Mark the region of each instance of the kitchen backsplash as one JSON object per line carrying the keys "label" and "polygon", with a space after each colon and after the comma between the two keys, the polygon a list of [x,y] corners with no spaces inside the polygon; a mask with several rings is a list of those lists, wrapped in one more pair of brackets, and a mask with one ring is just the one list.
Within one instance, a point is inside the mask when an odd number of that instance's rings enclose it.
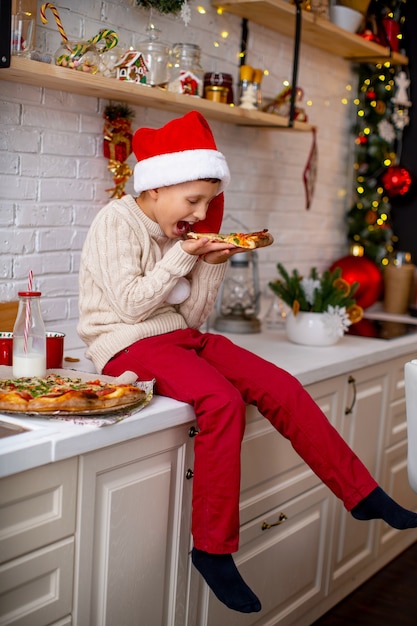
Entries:
{"label": "kitchen backsplash", "polygon": [[[18,291],[26,286],[29,268],[35,273],[35,286],[43,292],[42,309],[48,328],[75,328],[78,313],[77,299],[79,255],[91,220],[110,197],[106,190],[113,186],[103,153],[103,110],[108,101],[11,82],[0,81],[0,301],[15,300]],[[319,156],[316,188],[311,208],[306,211],[303,172],[311,149],[312,133],[242,127],[210,121],[219,149],[227,156],[233,180],[226,194],[226,228],[232,230],[237,221],[254,230],[268,227],[275,237],[275,245],[259,252],[261,282],[264,289],[268,281],[276,276],[276,262],[306,270],[314,264],[321,270],[347,251],[344,216],[352,184],[351,159],[354,139],[350,132],[352,110],[350,100],[355,91],[355,77],[349,62],[302,44],[298,82],[305,92],[302,103],[311,124],[316,125]],[[233,74],[235,89],[238,74],[241,27],[241,19],[232,15],[218,15],[207,0],[200,4],[207,10],[204,16],[197,11],[197,3],[191,0],[192,21],[186,28],[181,19],[153,14],[153,21],[162,31],[162,38],[170,42],[197,43],[201,48],[201,63],[205,71],[221,71]],[[93,1],[72,0],[71,5],[56,5],[68,36],[73,39],[93,36],[103,27],[116,29],[123,44],[132,45],[145,38],[149,12],[132,6],[129,0]],[[270,99],[281,91],[285,80],[291,80],[293,51],[293,40],[249,22],[248,64],[268,70],[269,74],[262,79],[263,100]],[[59,47],[60,37],[51,13],[47,26],[37,20],[37,49],[52,53]],[[156,127],[173,118],[175,114],[134,106],[133,130],[142,125]],[[229,30],[229,37],[222,42],[220,35],[223,30]],[[130,180],[125,188],[128,193],[134,191]],[[135,162],[132,155],[128,162],[132,167]]]}

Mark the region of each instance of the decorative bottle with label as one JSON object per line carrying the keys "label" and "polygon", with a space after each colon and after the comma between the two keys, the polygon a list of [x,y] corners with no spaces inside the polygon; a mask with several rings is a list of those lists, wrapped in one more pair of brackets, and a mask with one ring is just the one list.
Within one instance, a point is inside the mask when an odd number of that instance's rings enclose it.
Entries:
{"label": "decorative bottle with label", "polygon": [[201,51],[199,46],[194,44],[174,44],[172,51],[172,58],[168,88],[169,92],[186,94],[199,97],[203,97],[204,71],[200,64],[200,57]]}
{"label": "decorative bottle with label", "polygon": [[40,302],[41,292],[34,291],[18,292],[19,300],[19,307],[13,331],[13,378],[28,377],[44,377],[46,373],[46,337],[45,328],[40,307]]}

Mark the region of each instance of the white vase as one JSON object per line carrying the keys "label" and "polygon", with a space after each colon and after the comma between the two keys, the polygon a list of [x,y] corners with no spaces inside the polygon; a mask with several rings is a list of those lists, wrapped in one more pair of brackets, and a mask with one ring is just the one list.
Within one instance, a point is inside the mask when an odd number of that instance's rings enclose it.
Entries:
{"label": "white vase", "polygon": [[326,323],[326,316],[322,313],[299,312],[295,317],[291,311],[286,318],[286,331],[288,339],[294,343],[309,346],[330,346],[336,344],[341,337],[335,328],[330,324]]}

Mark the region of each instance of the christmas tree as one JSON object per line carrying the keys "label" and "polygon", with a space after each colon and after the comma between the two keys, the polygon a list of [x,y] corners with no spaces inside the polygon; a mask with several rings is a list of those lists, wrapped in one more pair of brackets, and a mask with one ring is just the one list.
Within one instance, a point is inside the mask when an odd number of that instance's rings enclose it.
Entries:
{"label": "christmas tree", "polygon": [[396,141],[396,132],[390,120],[393,112],[394,76],[395,70],[389,63],[382,65],[361,64],[359,70],[359,92],[355,102],[356,107],[355,140],[355,195],[353,204],[347,214],[348,238],[351,243],[359,244],[364,247],[365,255],[379,263],[392,246],[393,235],[390,223],[390,200],[381,182],[381,178],[386,169],[396,161],[395,145]]}
{"label": "christmas tree", "polygon": [[[412,181],[407,171],[399,166],[402,132],[404,127],[408,122],[408,108],[411,104],[404,97],[405,73],[388,62],[381,64],[361,64],[358,68],[358,95],[354,101],[356,108],[356,118],[353,130],[355,134],[354,193],[353,203],[347,214],[347,234],[349,242],[363,246],[365,255],[378,263],[385,263],[395,244],[395,239],[390,219],[391,199],[408,191]],[[378,23],[384,18],[400,20],[404,0],[374,0],[371,5]],[[396,98],[396,94],[401,91],[401,98]]]}

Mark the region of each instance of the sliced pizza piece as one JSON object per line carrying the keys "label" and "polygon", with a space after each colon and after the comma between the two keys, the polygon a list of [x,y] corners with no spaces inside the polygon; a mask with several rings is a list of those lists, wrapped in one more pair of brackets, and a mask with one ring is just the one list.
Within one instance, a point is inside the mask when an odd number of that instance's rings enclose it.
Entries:
{"label": "sliced pizza piece", "polygon": [[216,242],[223,242],[235,245],[235,246],[247,249],[254,249],[271,245],[274,240],[268,229],[262,229],[264,230],[248,233],[233,233],[227,234],[217,233],[196,233],[191,231],[186,234],[186,238],[195,239],[207,238],[211,241]]}

